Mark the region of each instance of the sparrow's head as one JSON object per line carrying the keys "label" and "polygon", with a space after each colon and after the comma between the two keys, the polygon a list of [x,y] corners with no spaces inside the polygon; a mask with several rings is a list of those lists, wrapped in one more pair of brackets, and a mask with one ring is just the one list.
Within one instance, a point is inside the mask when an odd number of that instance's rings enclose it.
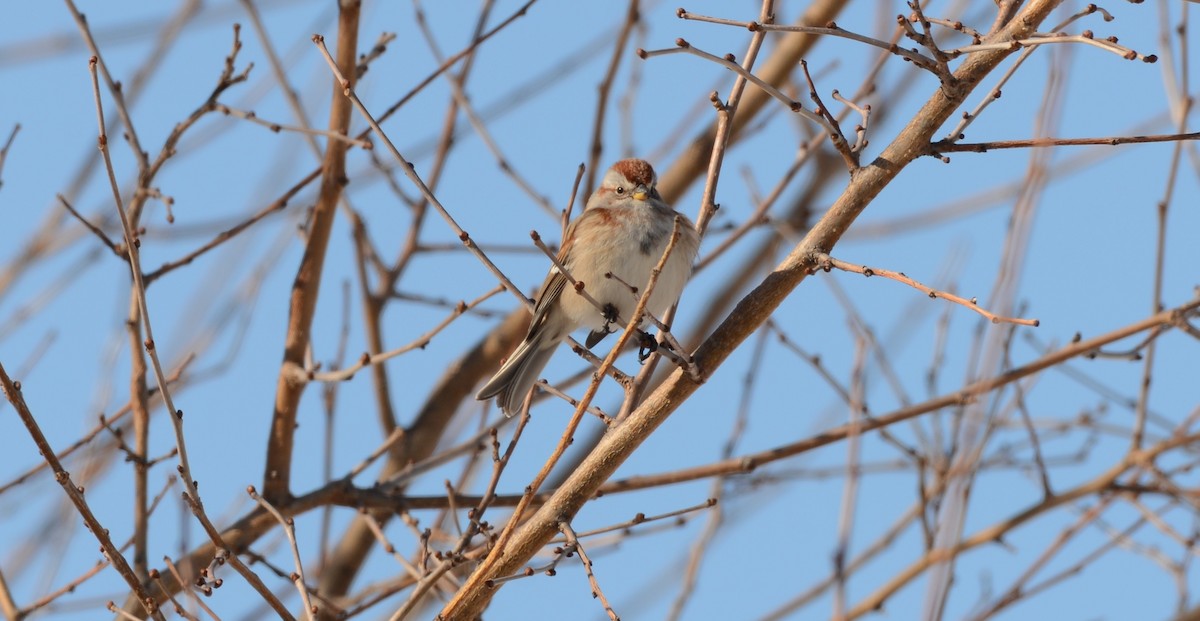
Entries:
{"label": "sparrow's head", "polygon": [[612,200],[618,201],[629,199],[640,202],[649,199],[661,200],[656,188],[657,178],[652,166],[644,160],[631,158],[618,161],[607,171],[597,192],[598,196],[603,194]]}

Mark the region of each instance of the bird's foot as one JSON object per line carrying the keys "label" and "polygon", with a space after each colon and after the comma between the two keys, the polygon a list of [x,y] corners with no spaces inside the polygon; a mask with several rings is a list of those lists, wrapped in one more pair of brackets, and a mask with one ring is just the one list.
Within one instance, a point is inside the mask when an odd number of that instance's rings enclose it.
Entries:
{"label": "bird's foot", "polygon": [[607,336],[615,331],[612,324],[616,322],[619,317],[619,313],[615,305],[608,303],[602,309],[602,315],[605,320],[602,329],[591,331],[586,338],[585,344],[589,350],[592,348]]}
{"label": "bird's foot", "polygon": [[644,363],[652,354],[659,350],[660,346],[659,342],[653,336],[646,332],[638,330],[639,345],[638,358],[640,363]]}
{"label": "bird's foot", "polygon": [[619,312],[613,303],[605,303],[602,309],[602,315],[605,321],[604,326],[604,330],[608,333],[613,332],[612,324],[618,321],[619,316]]}

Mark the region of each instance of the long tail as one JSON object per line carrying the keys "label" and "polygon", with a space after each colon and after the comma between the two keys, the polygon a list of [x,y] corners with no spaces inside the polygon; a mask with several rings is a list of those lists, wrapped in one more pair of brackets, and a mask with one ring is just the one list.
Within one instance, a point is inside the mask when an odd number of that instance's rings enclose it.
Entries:
{"label": "long tail", "polygon": [[557,339],[545,344],[545,339],[532,338],[522,342],[498,371],[477,393],[476,399],[485,400],[495,396],[500,408],[508,417],[520,411],[522,404],[554,352],[558,344]]}

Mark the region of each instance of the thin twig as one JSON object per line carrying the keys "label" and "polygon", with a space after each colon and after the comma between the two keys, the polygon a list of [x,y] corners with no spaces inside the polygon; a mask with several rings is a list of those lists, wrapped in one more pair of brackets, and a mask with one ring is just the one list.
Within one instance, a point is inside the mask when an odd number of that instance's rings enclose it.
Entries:
{"label": "thin twig", "polygon": [[305,581],[302,561],[295,534],[294,521],[290,518],[285,518],[274,505],[270,503],[260,496],[253,486],[248,486],[246,490],[249,496],[272,515],[279,522],[283,529],[291,547],[295,569],[291,578],[300,594],[303,604],[306,618],[312,619],[318,611],[312,603]]}
{"label": "thin twig", "polygon": [[593,572],[593,563],[586,553],[570,523],[564,520],[559,523],[559,527],[565,538],[567,549],[572,550],[579,555],[592,590],[591,593],[594,598],[598,598],[610,620],[619,621],[620,617],[615,611],[604,594]]}
{"label": "thin twig", "polygon": [[[953,83],[952,73],[947,62],[950,57],[940,49],[932,32],[929,21],[924,14],[920,2],[911,0],[906,3],[912,11],[911,17],[898,16],[897,20],[906,36],[924,46],[930,53],[936,64],[938,77],[950,83]],[[923,31],[919,34],[914,32],[910,25],[913,20],[921,25]]]}
{"label": "thin twig", "polygon": [[597,88],[597,104],[592,126],[588,156],[588,167],[589,171],[585,192],[590,195],[596,186],[596,176],[600,171],[599,164],[603,149],[603,137],[610,92],[625,53],[630,34],[640,21],[640,0],[628,0],[625,16],[613,41],[612,51],[606,71]]}
{"label": "thin twig", "polygon": [[572,216],[573,208],[577,198],[578,192],[585,170],[585,165],[580,162],[570,193],[567,205],[562,211],[561,220],[561,228],[560,239],[566,239],[567,233]]}
{"label": "thin twig", "polygon": [[[733,67],[736,75],[727,100],[723,103],[715,90],[709,97],[717,113],[712,138],[712,147],[709,155],[704,187],[695,227],[698,236],[702,239],[719,207],[716,202],[716,197],[727,148],[731,141],[738,118],[737,113],[742,104],[747,82],[757,79],[758,83],[770,85],[753,75],[753,69],[765,39],[764,31],[755,31],[751,37],[741,65],[735,63],[731,53],[719,61]],[[655,356],[649,359],[639,372],[632,386],[628,387],[625,401],[617,416],[618,420],[624,420],[641,401],[656,370],[659,357]],[[667,338],[681,355],[671,357],[672,361],[685,371],[691,380],[698,383],[702,382],[702,374],[692,355],[668,335]],[[761,22],[768,23],[774,20],[774,0],[763,0],[760,7],[759,18]],[[671,323],[678,306],[677,300],[664,314],[659,327],[664,334],[669,334],[666,325]],[[645,51],[640,49],[636,52],[643,59],[647,58]],[[677,45],[688,45],[683,39],[677,39]],[[791,109],[797,112],[798,102],[793,102]]]}
{"label": "thin twig", "polygon": [[874,46],[911,62],[915,65],[938,75],[936,61],[913,50],[908,50],[891,43],[862,35],[842,29],[833,22],[829,22],[826,27],[772,24],[757,22],[748,22],[712,17],[681,10],[677,11],[677,16],[682,19],[733,26],[756,31],[804,33],[813,35],[839,37]]}
{"label": "thin twig", "polygon": [[421,580],[423,572],[402,555],[397,552],[395,547],[387,537],[382,528],[379,521],[368,512],[364,510],[361,514],[363,519],[378,542],[385,552],[393,557],[397,562],[405,571],[409,575],[415,580]]}
{"label": "thin twig", "polygon": [[811,75],[808,70],[808,64],[806,60],[802,60],[800,65],[809,88],[809,95],[816,107],[815,112],[826,121],[824,126],[836,151],[841,155],[849,172],[853,174],[860,166],[857,154],[851,147],[844,134],[837,119],[828,109],[821,100],[816,86]]}
{"label": "thin twig", "polygon": [[[989,89],[986,95],[972,111],[962,113],[962,118],[955,128],[947,134],[946,140],[953,142],[963,138],[963,130],[976,120],[982,111],[999,98],[1003,87],[1030,56],[1036,48],[1026,47],[1021,50],[1016,59],[1004,73],[993,88]],[[1049,31],[1053,36],[1060,32],[1073,22],[1099,11],[1105,21],[1112,21],[1112,16],[1094,4],[1089,4],[1083,9],[1065,19]],[[1015,49],[1010,47],[1002,49]]]}
{"label": "thin twig", "polygon": [[827,271],[834,268],[849,272],[858,273],[868,277],[876,275],[902,283],[914,288],[934,299],[941,298],[963,306],[978,313],[993,323],[1008,323],[1036,327],[1041,323],[1036,319],[1009,318],[997,315],[979,307],[974,297],[969,300],[948,292],[933,289],[914,280],[901,273],[879,268],[871,268],[842,261],[825,254],[817,256],[818,268]]}
{"label": "thin twig", "polygon": [[213,105],[214,110],[228,116],[239,118],[264,127],[275,133],[286,131],[315,136],[321,136],[333,140],[341,141],[368,151],[373,148],[373,144],[366,140],[348,136],[340,133],[331,131],[299,126],[294,126],[268,121],[257,116],[255,112],[236,109],[224,104],[217,103]]}
{"label": "thin twig", "polygon": [[125,258],[124,246],[119,246],[114,242],[98,227],[92,223],[75,209],[66,199],[62,194],[55,194],[61,203],[69,212],[73,216],[91,232],[107,247],[117,256],[121,258]]}
{"label": "thin twig", "polygon": [[1136,136],[1119,136],[1084,138],[1044,138],[996,141],[975,143],[961,143],[946,139],[930,144],[930,153],[966,152],[985,153],[993,150],[1027,148],[1040,148],[1064,146],[1104,145],[1113,146],[1131,144],[1195,141],[1200,140],[1200,132]]}
{"label": "thin twig", "polygon": [[298,381],[312,381],[329,382],[344,381],[350,379],[362,368],[380,363],[405,353],[426,348],[434,337],[469,310],[477,306],[501,291],[503,287],[497,286],[468,303],[464,301],[460,301],[450,314],[428,331],[406,345],[388,351],[373,355],[363,354],[356,363],[345,368],[323,373],[297,371],[296,377]]}
{"label": "thin twig", "polygon": [[[845,619],[847,576],[846,560],[850,549],[850,540],[857,511],[861,469],[861,436],[853,432],[847,439],[846,473],[838,520],[837,543],[833,557],[833,573],[835,578],[833,619]],[[851,373],[850,401],[847,408],[849,422],[853,426],[867,414],[868,409],[865,402],[865,384],[864,371],[869,341],[860,334],[856,341],[855,357]]]}
{"label": "thin twig", "polygon": [[791,111],[819,125],[833,136],[837,133],[822,116],[812,111],[805,109],[801,103],[785,95],[778,89],[746,70],[728,57],[719,57],[694,47],[684,39],[680,38],[676,40],[677,47],[657,50],[638,50],[638,55],[643,59],[680,53],[694,55],[722,66],[736,73],[782,103]]}
{"label": "thin twig", "polygon": [[[169,414],[175,434],[176,445],[179,450],[179,469],[185,489],[184,495],[193,512],[210,536],[221,537],[204,510],[191,470],[182,425],[183,411],[176,409],[156,349],[148,308],[139,250],[140,242],[136,236],[122,200],[107,147],[108,143],[96,70],[97,59],[93,56],[89,63],[99,129],[98,140],[113,196],[123,227],[130,268],[133,277],[134,293],[145,335],[144,346],[149,355],[157,385]],[[258,578],[232,555],[231,561],[241,574],[277,612],[289,619],[291,615]]]}
{"label": "thin twig", "polygon": [[439,213],[470,252],[484,264],[505,286],[508,290],[524,302],[528,303],[522,292],[482,251],[466,231],[462,229],[416,172],[414,166],[404,158],[355,93],[327,49],[322,35],[313,35],[313,41],[317,46],[338,83],[342,86],[344,95],[350,100],[397,161],[405,175],[417,186],[423,196]]}
{"label": "thin twig", "polygon": [[[74,20],[92,56],[93,62],[93,69],[97,65],[115,105],[116,111],[126,131],[127,140],[136,162],[139,171],[145,171],[150,167],[146,151],[142,148],[139,137],[127,107],[122,88],[119,82],[113,79],[91,32],[85,16],[77,9],[73,0],[66,0],[66,5]],[[99,121],[103,126],[103,116]]]}
{"label": "thin twig", "polygon": [[[572,397],[563,391],[554,386],[547,381],[543,379],[535,383],[539,388],[549,394],[557,397],[563,400],[572,408],[578,405],[578,400]],[[587,407],[587,412],[596,416],[606,425],[612,424],[614,418],[606,413],[598,407],[592,406]]]}
{"label": "thin twig", "polygon": [[856,154],[860,154],[869,143],[866,137],[866,132],[869,126],[871,112],[872,108],[870,104],[860,106],[852,101],[843,97],[836,88],[831,94],[834,99],[851,109],[859,113],[862,118],[862,123],[856,126],[855,130],[856,136],[855,143],[850,147],[850,151]]}
{"label": "thin twig", "polygon": [[[195,603],[209,614],[214,619],[219,621],[219,617],[212,611],[196,593],[194,589],[185,581],[178,568],[169,556],[164,556],[163,560],[168,570],[179,584],[185,585],[182,589]],[[206,578],[215,584],[213,585],[220,587],[221,579],[215,579],[210,573]],[[207,590],[205,595],[211,595],[211,590]],[[162,583],[161,578],[158,580],[161,589]]]}
{"label": "thin twig", "polygon": [[147,284],[151,283],[174,270],[190,264],[198,258],[235,237],[271,214],[284,210],[292,199],[312,182],[320,178],[322,170],[318,168],[298,181],[278,198],[245,220],[217,234],[213,239],[180,258],[165,263],[153,271],[146,274],[144,279]]}
{"label": "thin twig", "polygon": [[[601,364],[567,424],[554,450],[526,490],[508,523],[495,542],[491,551],[473,576],[485,575],[485,570],[489,565],[497,562],[504,554],[507,542],[542,485],[569,445],[573,442],[574,434],[592,400],[607,369],[613,365],[615,359],[638,326],[662,269],[680,238],[680,219],[676,217],[671,237],[656,267],[652,270],[646,286],[626,327],[619,336],[617,342]],[[526,412],[523,420],[529,416]]]}
{"label": "thin twig", "polygon": [[14,141],[17,134],[21,128],[20,124],[16,123],[13,128],[3,147],[0,147],[0,187],[3,186],[2,174],[4,165],[9,151]]}
{"label": "thin twig", "polygon": [[1158,60],[1155,54],[1145,55],[1107,40],[1098,40],[1092,37],[1089,30],[1080,35],[1067,35],[1063,33],[1043,34],[1037,33],[1031,38],[1004,42],[976,44],[944,51],[947,55],[953,58],[961,55],[984,51],[995,50],[1030,48],[1041,45],[1052,44],[1079,43],[1090,45],[1115,54],[1127,60],[1141,60],[1146,63],[1154,63]]}
{"label": "thin twig", "polygon": [[54,473],[56,480],[66,493],[68,498],[82,518],[88,529],[98,541],[105,555],[136,595],[142,606],[149,615],[159,620],[165,619],[158,607],[156,600],[148,593],[130,565],[109,537],[109,532],[98,520],[85,499],[83,486],[75,486],[68,471],[62,466],[25,401],[19,383],[10,379],[2,364],[0,364],[0,387],[26,427],[39,451]]}

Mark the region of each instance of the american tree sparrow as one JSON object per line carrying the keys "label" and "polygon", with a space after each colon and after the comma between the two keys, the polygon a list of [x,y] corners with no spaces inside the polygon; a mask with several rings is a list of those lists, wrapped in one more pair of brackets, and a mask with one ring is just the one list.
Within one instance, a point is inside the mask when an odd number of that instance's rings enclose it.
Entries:
{"label": "american tree sparrow", "polygon": [[674,218],[682,218],[679,237],[654,286],[646,310],[660,317],[678,300],[691,273],[700,240],[692,222],[663,202],[656,188],[656,175],[650,164],[640,158],[617,161],[606,173],[599,188],[588,200],[584,211],[569,226],[557,259],[599,306],[573,290],[566,276],[553,266],[539,292],[526,337],[476,396],[481,401],[497,396],[500,409],[509,417],[518,411],[560,342],[580,327],[592,330],[585,342],[590,349],[612,330],[615,320],[629,321],[653,270],[663,255],[674,229]]}

